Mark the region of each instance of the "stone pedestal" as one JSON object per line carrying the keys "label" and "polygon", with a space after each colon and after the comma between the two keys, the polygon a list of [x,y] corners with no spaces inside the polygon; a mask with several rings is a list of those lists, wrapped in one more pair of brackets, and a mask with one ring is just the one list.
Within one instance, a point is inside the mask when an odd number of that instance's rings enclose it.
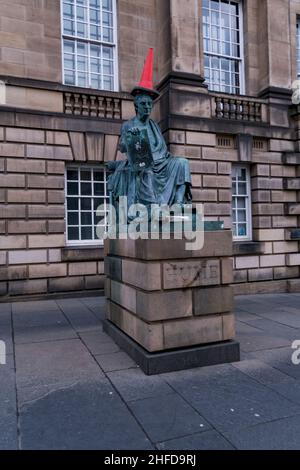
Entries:
{"label": "stone pedestal", "polygon": [[186,240],[106,240],[105,245],[106,258],[105,262],[107,309],[107,318],[104,328],[124,350],[128,352],[147,374],[151,374],[239,360],[239,345],[234,340],[235,335],[233,310],[232,273],[232,232],[227,230],[205,232],[204,248],[197,251],[186,251]]}

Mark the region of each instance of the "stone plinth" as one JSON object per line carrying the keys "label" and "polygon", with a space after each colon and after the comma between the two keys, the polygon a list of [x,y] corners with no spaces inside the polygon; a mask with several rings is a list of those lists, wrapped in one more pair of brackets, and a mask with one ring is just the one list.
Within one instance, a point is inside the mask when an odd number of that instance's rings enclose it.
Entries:
{"label": "stone plinth", "polygon": [[[107,240],[105,245],[106,257],[105,262],[107,309],[107,320],[104,327],[123,348],[127,350],[141,366],[146,373],[156,373],[203,365],[239,360],[239,345],[233,341],[235,336],[233,308],[232,275],[232,234],[230,230],[205,232],[204,248],[196,251],[186,251],[186,240]],[[151,366],[151,356],[156,358],[154,370]]]}

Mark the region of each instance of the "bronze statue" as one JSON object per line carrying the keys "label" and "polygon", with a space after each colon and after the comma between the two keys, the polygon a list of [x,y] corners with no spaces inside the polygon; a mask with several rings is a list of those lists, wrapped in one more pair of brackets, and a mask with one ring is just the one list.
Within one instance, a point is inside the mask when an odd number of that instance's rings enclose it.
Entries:
{"label": "bronze statue", "polygon": [[128,206],[139,203],[149,207],[153,204],[167,205],[191,203],[192,199],[191,188],[191,179],[189,163],[187,159],[171,155],[168,150],[161,131],[157,123],[150,119],[154,101],[159,97],[159,93],[153,89],[152,78],[153,51],[151,48],[140,83],[132,92],[136,113],[136,117],[124,123],[122,129],[119,150],[127,155],[127,160],[106,163],[108,170],[112,172],[108,180],[108,189],[111,195],[112,203],[116,206],[121,196],[127,196]]}

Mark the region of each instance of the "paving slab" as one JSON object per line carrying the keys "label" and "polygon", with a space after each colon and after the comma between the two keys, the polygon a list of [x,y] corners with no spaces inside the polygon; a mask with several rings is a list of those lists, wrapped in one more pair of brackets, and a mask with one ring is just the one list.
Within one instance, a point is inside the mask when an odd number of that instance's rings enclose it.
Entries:
{"label": "paving slab", "polygon": [[124,370],[138,367],[134,361],[125,353],[122,351],[116,352],[111,354],[97,355],[96,354],[95,358],[103,371],[108,372]]}
{"label": "paving slab", "polygon": [[271,422],[258,424],[259,425],[237,430],[225,434],[229,440],[237,449],[244,450],[299,450],[300,446],[300,415],[289,417],[283,419],[275,420]]}
{"label": "paving slab", "polygon": [[139,369],[132,369],[128,370],[107,373],[107,375],[113,384],[122,396],[126,402],[158,396],[162,396],[171,393],[172,390],[168,384],[159,376],[147,376]]}
{"label": "paving slab", "polygon": [[211,427],[207,421],[189,405],[178,395],[173,393],[131,402],[130,401],[129,406],[133,413],[153,442],[158,442],[188,435],[202,431],[208,431]]}
{"label": "paving slab", "polygon": [[79,339],[24,344],[16,344],[16,353],[17,383],[20,405],[32,400],[34,400],[53,391],[74,385],[75,383],[92,381],[100,377],[103,377],[103,373],[96,362]]}
{"label": "paving slab", "polygon": [[22,408],[20,419],[21,429],[21,448],[35,450],[94,450],[98,449],[111,450],[152,450],[153,446],[126,406],[112,388],[106,379],[89,383],[82,383],[52,392]]}
{"label": "paving slab", "polygon": [[87,348],[93,355],[109,354],[120,351],[119,347],[116,344],[108,335],[101,330],[90,332],[80,332],[80,337]]}
{"label": "paving slab", "polygon": [[261,351],[257,351],[249,353],[249,358],[256,359],[266,363],[284,373],[296,379],[300,380],[300,366],[292,363],[292,355],[294,351],[291,347],[285,347],[281,348]]}
{"label": "paving slab", "polygon": [[6,365],[0,365],[0,442],[0,449],[13,450],[18,449],[17,417],[16,390],[15,382],[14,359],[12,355],[6,355]]}
{"label": "paving slab", "polygon": [[72,303],[68,304],[58,301],[62,311],[75,330],[78,332],[85,331],[91,331],[97,329],[102,329],[102,322],[92,313],[90,309],[81,303],[73,304]]}
{"label": "paving slab", "polygon": [[234,446],[220,434],[214,430],[210,430],[202,433],[199,433],[188,436],[167,441],[163,442],[157,444],[157,449],[160,450],[212,450],[235,450]]}

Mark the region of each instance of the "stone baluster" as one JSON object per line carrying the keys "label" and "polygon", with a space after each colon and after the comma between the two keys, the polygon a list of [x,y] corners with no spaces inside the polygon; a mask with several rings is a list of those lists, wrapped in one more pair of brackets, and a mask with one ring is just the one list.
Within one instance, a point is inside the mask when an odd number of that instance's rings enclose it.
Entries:
{"label": "stone baluster", "polygon": [[110,98],[106,98],[106,117],[109,118],[113,118],[113,106],[112,99]]}
{"label": "stone baluster", "polygon": [[242,114],[243,120],[248,120],[249,118],[249,108],[248,103],[247,101],[243,101],[242,104]]}
{"label": "stone baluster", "polygon": [[230,99],[229,102],[229,107],[230,113],[229,115],[230,119],[236,119],[236,100],[234,99]]}
{"label": "stone baluster", "polygon": [[113,102],[114,105],[113,116],[116,119],[121,119],[121,104],[120,99],[115,98]]}
{"label": "stone baluster", "polygon": [[218,118],[222,118],[223,116],[223,107],[222,98],[218,97],[215,98],[216,106],[216,117]]}
{"label": "stone baluster", "polygon": [[261,113],[261,104],[259,103],[255,103],[255,120],[259,122],[261,122],[262,118]]}
{"label": "stone baluster", "polygon": [[94,96],[90,96],[90,116],[97,116],[97,110],[96,101],[96,97]]}
{"label": "stone baluster", "polygon": [[76,93],[75,95],[74,93],[74,113],[75,115],[79,115],[81,114],[81,110],[80,95]]}
{"label": "stone baluster", "polygon": [[105,118],[105,109],[104,98],[102,97],[98,97],[98,116],[102,118]]}
{"label": "stone baluster", "polygon": [[64,96],[64,112],[67,114],[73,114],[73,110],[72,95],[71,93],[65,93]]}
{"label": "stone baluster", "polygon": [[229,118],[229,100],[226,98],[224,98],[223,101],[223,117],[227,119]]}
{"label": "stone baluster", "polygon": [[242,118],[242,101],[240,100],[236,100],[236,118],[237,120],[241,120]]}
{"label": "stone baluster", "polygon": [[251,121],[255,121],[255,106],[254,102],[249,102],[249,120]]}
{"label": "stone baluster", "polygon": [[89,110],[88,99],[87,95],[83,94],[82,97],[82,115],[87,116],[89,115]]}

